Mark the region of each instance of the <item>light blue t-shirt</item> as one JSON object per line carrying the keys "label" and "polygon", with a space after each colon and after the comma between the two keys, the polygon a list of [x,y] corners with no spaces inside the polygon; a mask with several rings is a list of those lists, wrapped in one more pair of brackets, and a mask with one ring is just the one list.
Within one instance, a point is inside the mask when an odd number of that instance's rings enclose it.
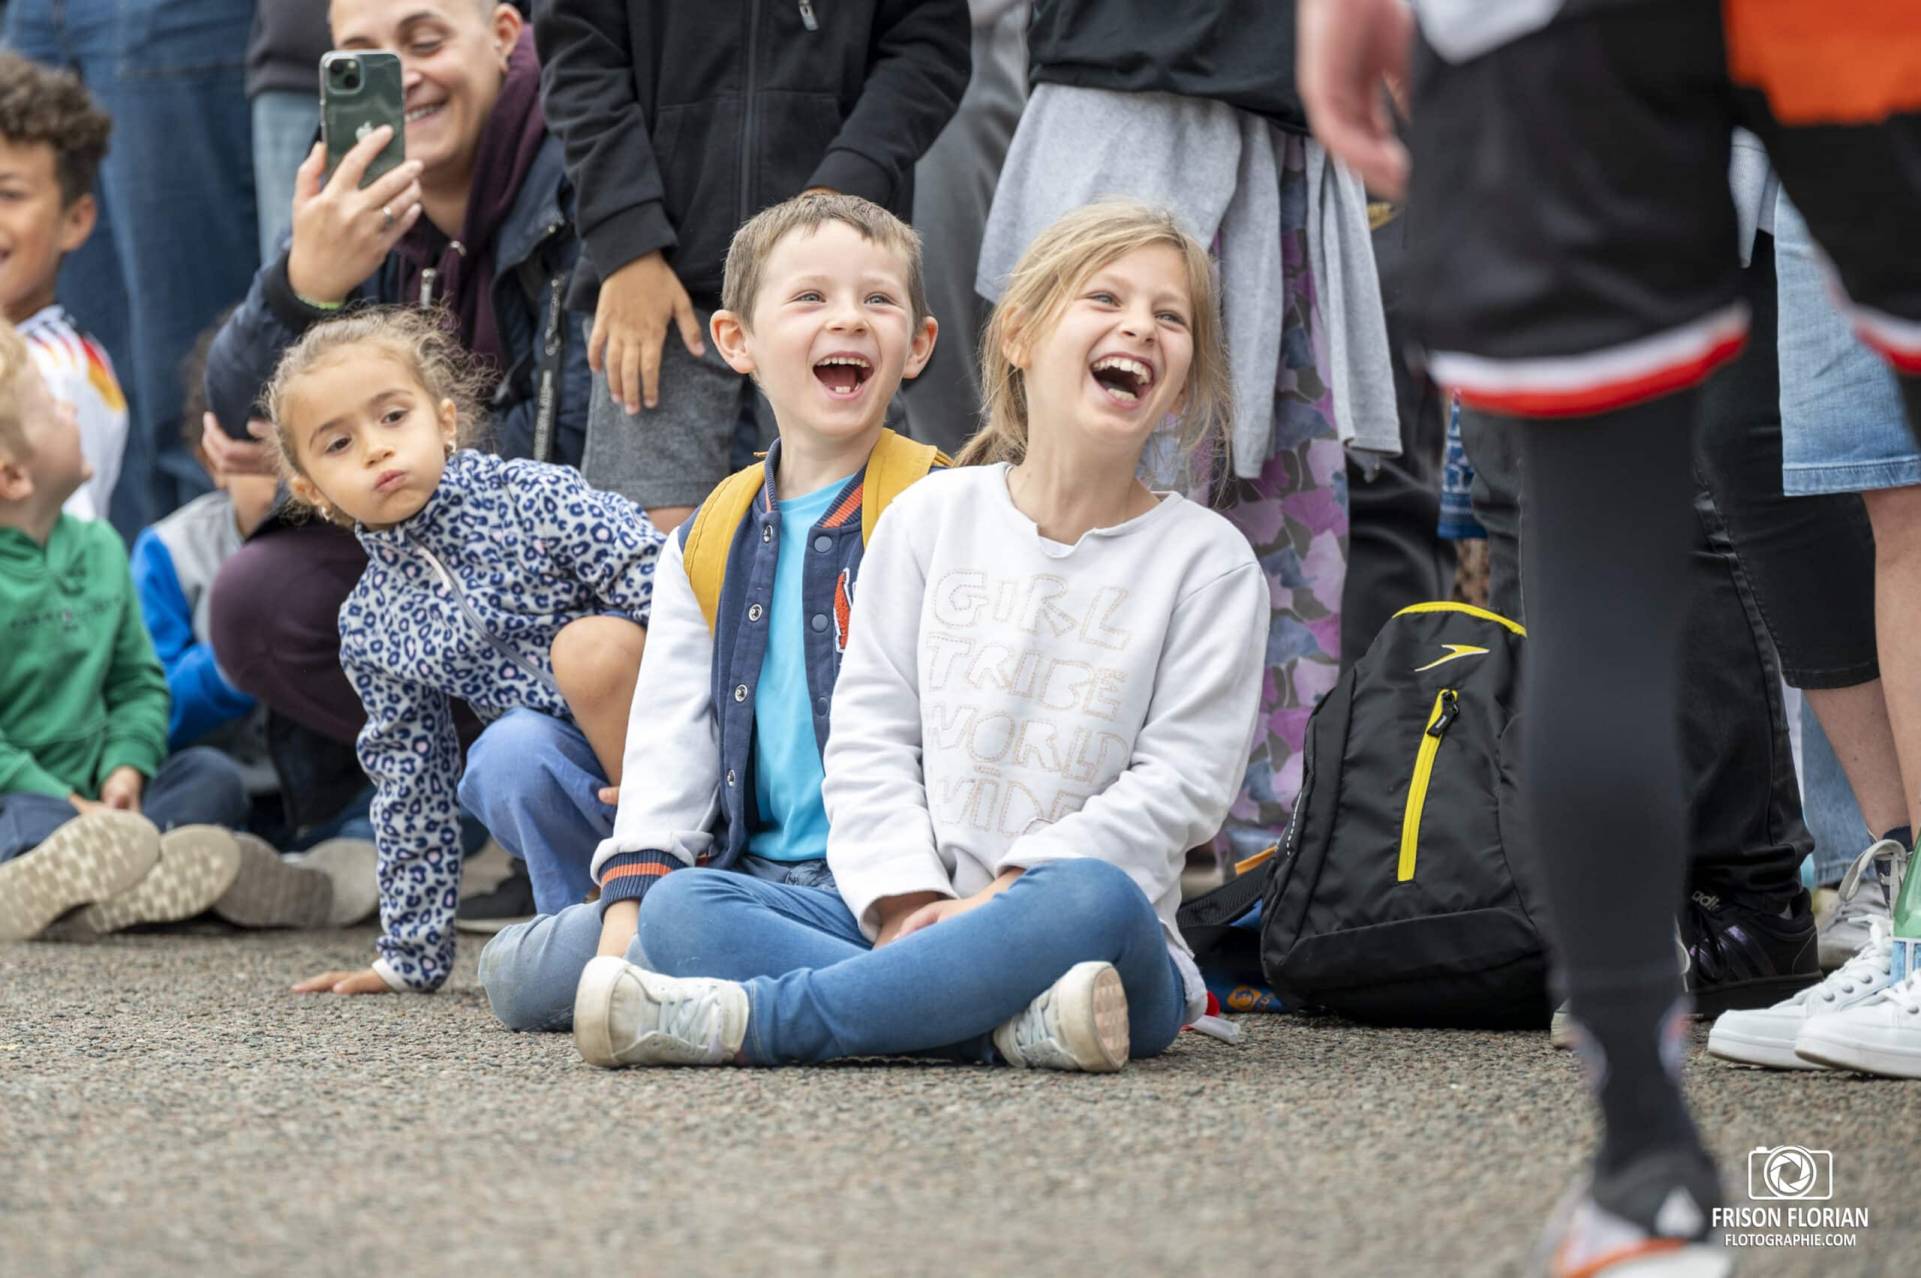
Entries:
{"label": "light blue t-shirt", "polygon": [[755,700],[755,795],[760,821],[747,842],[752,855],[776,861],[802,861],[826,856],[828,824],[821,795],[824,773],[813,724],[812,701],[806,670],[803,584],[807,539],[846,482],[844,478],[810,494],[779,502],[782,541],[769,611],[769,632]]}

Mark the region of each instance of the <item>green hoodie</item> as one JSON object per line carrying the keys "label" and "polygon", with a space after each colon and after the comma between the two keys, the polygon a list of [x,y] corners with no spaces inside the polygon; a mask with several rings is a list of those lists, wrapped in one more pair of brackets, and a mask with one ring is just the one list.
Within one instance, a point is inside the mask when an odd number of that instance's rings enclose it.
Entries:
{"label": "green hoodie", "polygon": [[105,776],[128,765],[150,778],[164,758],[169,708],[169,690],[138,607],[125,549],[110,525],[61,516],[43,548],[18,529],[0,527],[0,793],[27,791],[65,798],[71,791],[94,799]]}

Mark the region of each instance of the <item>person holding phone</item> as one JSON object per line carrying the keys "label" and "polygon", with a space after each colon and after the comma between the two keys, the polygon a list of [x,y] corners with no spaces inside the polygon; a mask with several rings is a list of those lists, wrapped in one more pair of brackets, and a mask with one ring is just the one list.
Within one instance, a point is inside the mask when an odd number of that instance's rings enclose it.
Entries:
{"label": "person holding phone", "polygon": [[[492,369],[490,445],[502,455],[579,464],[590,386],[584,334],[565,318],[563,294],[578,255],[573,188],[540,106],[538,61],[521,13],[509,3],[488,7],[473,0],[419,0],[402,7],[375,0],[334,0],[328,13],[335,48],[360,55],[391,50],[400,60],[405,162],[368,182],[368,169],[392,142],[391,126],[375,128],[344,154],[329,174],[325,147],[316,144],[299,170],[292,200],[292,232],[216,337],[207,360],[207,400],[229,438],[209,450],[217,465],[262,468],[264,447],[247,433],[252,412],[282,353],[313,325],[347,307],[373,303],[436,306],[476,362]],[[213,592],[212,633],[218,660],[237,686],[295,722],[349,747],[363,720],[360,704],[340,671],[336,613],[367,561],[345,529],[272,521],[224,566]]]}

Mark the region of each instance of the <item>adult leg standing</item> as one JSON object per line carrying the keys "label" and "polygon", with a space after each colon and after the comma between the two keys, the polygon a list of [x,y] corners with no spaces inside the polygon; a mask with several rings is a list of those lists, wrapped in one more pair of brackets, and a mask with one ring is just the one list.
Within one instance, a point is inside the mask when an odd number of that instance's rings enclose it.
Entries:
{"label": "adult leg standing", "polygon": [[974,286],[982,239],[1002,165],[1026,99],[1026,0],[973,0],[972,76],[955,115],[915,167],[913,223],[923,236],[923,270],[930,309],[941,325],[940,342],[920,376],[904,385],[908,433],[953,455],[979,426],[980,394],[976,345],[988,311]]}

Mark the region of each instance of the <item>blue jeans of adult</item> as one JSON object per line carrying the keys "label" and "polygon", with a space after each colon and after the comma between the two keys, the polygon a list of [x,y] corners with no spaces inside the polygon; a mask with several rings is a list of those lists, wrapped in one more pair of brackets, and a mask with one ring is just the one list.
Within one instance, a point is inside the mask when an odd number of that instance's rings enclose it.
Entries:
{"label": "blue jeans of adult", "polygon": [[5,14],[5,44],[36,61],[73,69],[113,120],[112,144],[100,177],[100,221],[88,243],[65,259],[58,283],[59,298],[107,348],[130,402],[131,430],[121,478],[111,509],[112,522],[127,536],[208,486],[205,475],[180,440],[181,366],[200,332],[245,294],[258,263],[249,109],[244,92],[245,54],[254,6],[252,0],[11,0]]}
{"label": "blue jeans of adult", "polygon": [[1156,1056],[1171,1044],[1186,1020],[1186,988],[1150,901],[1124,872],[1102,860],[1086,858],[1039,864],[979,907],[874,949],[837,892],[768,882],[740,874],[698,869],[671,873],[650,889],[641,906],[638,939],[648,967],[669,976],[722,978],[744,984],[750,1009],[743,1056],[755,1065],[815,1063],[854,1056],[922,1054],[978,1063],[997,1061],[990,1034],[1023,1010],[1076,963],[1098,960],[1114,964],[1127,995],[1132,1057]]}
{"label": "blue jeans of adult", "polygon": [[609,783],[587,739],[571,721],[528,709],[516,709],[487,727],[470,748],[458,793],[461,805],[480,821],[510,855],[526,863],[538,912],[553,915],[583,900],[593,885],[590,869],[595,847],[612,832],[614,809],[600,800],[597,792]]}
{"label": "blue jeans of adult", "polygon": [[[225,754],[207,747],[191,747],[169,756],[144,788],[140,813],[164,832],[182,824],[210,824],[229,829],[244,829],[251,807],[239,767]],[[0,795],[0,863],[33,850],[78,814],[67,800],[37,793],[15,792]]]}
{"label": "blue jeans of adult", "polygon": [[[581,973],[597,953],[602,925],[601,905],[583,902],[501,930],[485,947],[479,959],[479,979],[493,1011],[506,1027],[517,1031],[565,1031],[571,1028],[575,995]],[[746,855],[730,873],[835,896],[834,882],[824,860],[780,861]],[[636,935],[624,955],[630,962],[647,966]]]}
{"label": "blue jeans of adult", "polygon": [[258,244],[261,262],[275,259],[292,226],[291,198],[298,169],[310,151],[319,128],[320,112],[317,92],[274,90],[260,92],[251,101],[252,149],[257,195]]}

